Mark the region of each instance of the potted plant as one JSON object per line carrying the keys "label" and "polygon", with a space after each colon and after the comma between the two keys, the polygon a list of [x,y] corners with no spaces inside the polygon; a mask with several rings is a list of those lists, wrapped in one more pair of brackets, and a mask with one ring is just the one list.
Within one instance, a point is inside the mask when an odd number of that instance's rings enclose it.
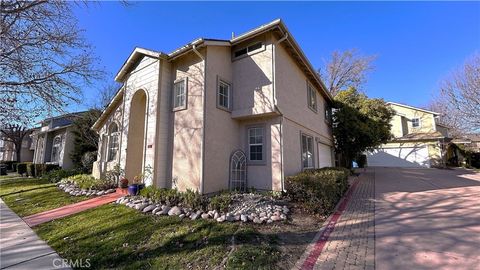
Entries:
{"label": "potted plant", "polygon": [[141,174],[134,177],[132,182],[133,183],[128,186],[128,193],[131,195],[137,195],[141,188],[142,189],[144,186],[143,181],[143,177]]}

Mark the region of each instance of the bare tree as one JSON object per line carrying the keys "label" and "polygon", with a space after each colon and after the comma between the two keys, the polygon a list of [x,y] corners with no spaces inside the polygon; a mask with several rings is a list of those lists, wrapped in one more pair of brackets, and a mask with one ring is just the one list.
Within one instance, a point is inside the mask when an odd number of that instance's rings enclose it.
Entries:
{"label": "bare tree", "polygon": [[20,124],[11,124],[5,123],[7,124],[3,124],[0,128],[0,134],[2,138],[4,141],[13,143],[15,149],[16,157],[16,161],[19,162],[21,161],[21,150],[23,139],[31,132],[26,127]]}
{"label": "bare tree", "polygon": [[458,135],[471,132],[478,132],[480,129],[480,54],[476,53],[471,57],[459,68],[455,70],[441,83],[439,95],[435,97],[431,103],[429,108],[442,114],[440,118],[441,123],[451,127],[454,135]]}
{"label": "bare tree", "polygon": [[91,104],[91,108],[96,109],[101,111],[106,108],[111,101],[115,94],[117,93],[121,86],[121,84],[117,83],[111,83],[97,90],[97,94],[94,100],[92,100]]}
{"label": "bare tree", "polygon": [[57,111],[61,112],[71,102],[80,102],[83,85],[91,83],[103,74],[96,66],[91,47],[84,38],[71,9],[72,3],[65,1],[48,1],[44,0],[24,1],[2,0],[0,6],[0,121],[16,122],[26,117],[33,118]]}
{"label": "bare tree", "polygon": [[352,49],[341,52],[339,51],[334,51],[331,56],[331,59],[325,62],[325,66],[319,69],[318,73],[326,85],[332,95],[335,96],[339,91],[348,89],[350,87],[361,90],[362,86],[366,81],[367,73],[373,69],[372,64],[376,57],[374,56],[364,56],[359,54],[356,49]]}

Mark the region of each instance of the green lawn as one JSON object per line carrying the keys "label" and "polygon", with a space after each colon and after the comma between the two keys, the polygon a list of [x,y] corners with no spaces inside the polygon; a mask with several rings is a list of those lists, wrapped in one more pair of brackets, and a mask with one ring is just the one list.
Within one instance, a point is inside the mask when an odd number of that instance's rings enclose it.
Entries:
{"label": "green lawn", "polygon": [[63,206],[87,199],[87,197],[73,197],[56,188],[55,184],[50,183],[46,180],[31,178],[27,178],[7,176],[2,176],[0,179],[0,196],[5,203],[15,212],[22,217],[45,211]]}
{"label": "green lawn", "polygon": [[[218,223],[214,221],[196,220],[198,221],[185,220],[175,217],[146,215],[122,205],[116,205],[110,204],[75,215],[40,225],[35,230],[40,237],[45,240],[63,257],[69,259],[89,259],[93,269],[104,269],[108,268],[123,269],[212,269],[218,266],[225,266],[229,269],[278,269],[277,262],[281,257],[280,253],[276,245],[276,237],[258,233],[254,226],[236,223]],[[235,247],[232,253],[232,235],[235,235]]]}

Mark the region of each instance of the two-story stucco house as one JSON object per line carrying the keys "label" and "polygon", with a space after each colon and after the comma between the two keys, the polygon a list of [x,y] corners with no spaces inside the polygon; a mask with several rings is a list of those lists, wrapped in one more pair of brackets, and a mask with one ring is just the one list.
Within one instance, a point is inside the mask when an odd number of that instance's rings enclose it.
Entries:
{"label": "two-story stucco house", "polygon": [[82,112],[77,113],[73,113],[45,119],[40,123],[40,127],[33,132],[31,136],[32,140],[32,145],[34,149],[33,163],[40,164],[48,163],[49,164],[56,164],[65,169],[71,169],[74,165],[71,159],[70,154],[74,146],[74,139],[75,135],[72,133],[73,127],[73,122],[75,118],[82,114]]}
{"label": "two-story stucco house", "polygon": [[425,167],[440,166],[446,164],[446,149],[450,140],[447,127],[436,123],[436,118],[440,115],[438,113],[406,105],[392,102],[386,103],[396,112],[391,122],[391,132],[394,138],[392,141],[379,147],[378,149],[367,153],[367,160],[368,166],[401,167]]}
{"label": "two-story stucco house", "polygon": [[204,194],[230,189],[243,189],[251,187],[264,190],[283,190],[285,176],[295,174],[306,168],[332,166],[333,146],[330,119],[330,107],[332,98],[295,40],[281,21],[276,20],[239,36],[226,40],[200,38],[168,54],[139,48],[134,49],[114,79],[123,84],[92,128],[100,134],[99,153],[93,171],[94,177],[100,177],[118,163],[129,180],[146,171],[151,171],[145,182],[159,187],[197,190]]}

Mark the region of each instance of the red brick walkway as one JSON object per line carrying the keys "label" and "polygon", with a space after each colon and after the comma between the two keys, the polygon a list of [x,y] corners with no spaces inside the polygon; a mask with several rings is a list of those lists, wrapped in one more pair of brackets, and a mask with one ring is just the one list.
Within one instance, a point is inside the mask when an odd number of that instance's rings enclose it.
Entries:
{"label": "red brick walkway", "polygon": [[97,197],[76,203],[68,205],[58,208],[28,216],[23,218],[24,222],[31,227],[50,221],[56,219],[72,215],[92,208],[110,203],[121,197],[126,195],[118,192]]}
{"label": "red brick walkway", "polygon": [[324,224],[312,243],[307,249],[305,253],[293,269],[310,270],[319,270],[330,269],[334,270],[345,269],[374,269],[374,189],[374,182],[371,172],[364,172],[354,181],[335,211]]}

